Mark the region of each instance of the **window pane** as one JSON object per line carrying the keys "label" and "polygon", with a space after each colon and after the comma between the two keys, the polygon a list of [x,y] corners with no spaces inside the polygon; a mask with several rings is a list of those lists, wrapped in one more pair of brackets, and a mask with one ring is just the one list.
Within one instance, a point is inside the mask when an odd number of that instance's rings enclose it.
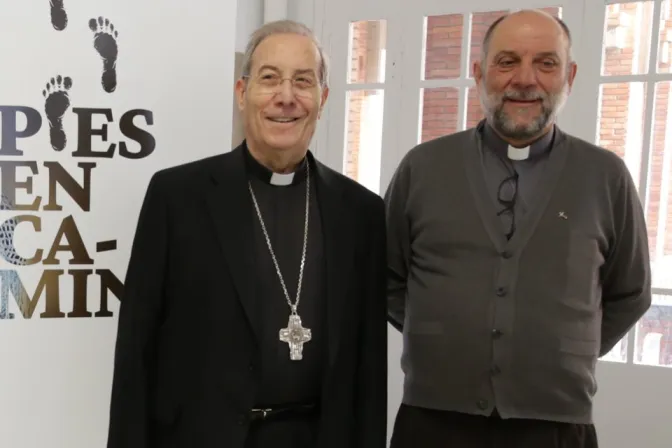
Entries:
{"label": "window pane", "polygon": [[349,60],[350,66],[348,71],[349,75],[348,83],[381,83],[385,82],[386,27],[386,20],[377,20],[375,21],[361,21],[350,23],[350,56]]}
{"label": "window pane", "polygon": [[664,0],[661,5],[660,30],[658,41],[658,71],[662,73],[670,73],[672,65],[672,0]]}
{"label": "window pane", "polygon": [[672,129],[669,125],[672,121],[672,108],[670,104],[672,97],[670,90],[672,82],[661,82],[656,85],[653,131],[651,142],[651,151],[649,161],[649,172],[647,192],[647,207],[646,214],[653,274],[653,288],[672,288],[672,133]]}
{"label": "window pane", "polygon": [[426,31],[425,42],[424,67],[424,79],[443,79],[456,78],[460,77],[461,54],[463,30],[463,15],[442,15],[440,16],[432,16],[426,17],[425,27]]}
{"label": "window pane", "polygon": [[378,194],[380,183],[380,174],[384,94],[384,90],[364,90],[347,92],[346,105],[348,116],[346,127],[347,144],[345,153],[344,168],[345,174]]}
{"label": "window pane", "polygon": [[603,45],[602,74],[606,76],[620,75],[641,74],[648,72],[648,63],[650,50],[653,8],[653,1],[635,2],[610,5],[606,7],[605,28]]}
{"label": "window pane", "polygon": [[458,121],[458,99],[459,93],[457,88],[430,88],[423,89],[422,97],[421,140],[423,142],[456,132]]}
{"label": "window pane", "polygon": [[668,295],[654,295],[652,306],[638,324],[637,333],[637,341],[635,353],[635,363],[641,364],[672,367],[672,296]]}
{"label": "window pane", "polygon": [[476,126],[484,117],[478,94],[478,87],[473,87],[468,89],[467,104],[466,129],[472,128]]}
{"label": "window pane", "polygon": [[641,154],[643,139],[643,132],[646,96],[646,83],[633,82],[633,83],[609,83],[600,85],[600,109],[598,117],[598,127],[597,144],[614,152],[624,159],[637,185],[638,186],[641,161]]}
{"label": "window pane", "polygon": [[508,11],[502,10],[503,11],[498,11],[475,13],[471,14],[471,33],[470,44],[469,73],[469,77],[473,77],[473,63],[478,61],[481,56],[481,46],[487,30],[494,21],[508,13]]}
{"label": "window pane", "polygon": [[626,336],[616,344],[612,350],[601,358],[599,359],[603,361],[613,362],[626,363],[627,359],[627,354],[628,340]]}

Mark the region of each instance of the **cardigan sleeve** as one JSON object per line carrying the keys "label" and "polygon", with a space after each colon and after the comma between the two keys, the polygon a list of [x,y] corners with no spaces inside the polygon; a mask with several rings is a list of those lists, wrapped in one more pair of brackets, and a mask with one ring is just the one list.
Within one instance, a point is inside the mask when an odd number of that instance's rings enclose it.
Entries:
{"label": "cardigan sleeve", "polygon": [[387,279],[388,313],[388,322],[400,332],[403,326],[405,311],[406,284],[408,275],[410,255],[410,237],[409,224],[406,212],[410,182],[410,169],[408,163],[408,156],[400,164],[396,170],[385,194],[387,234],[387,258],[388,262]]}
{"label": "cardigan sleeve", "polygon": [[602,287],[602,299],[603,309],[600,356],[605,355],[621,340],[650,307],[652,299],[651,284],[651,270],[646,223],[642,205],[638,197],[637,190],[625,164],[621,164],[622,175],[619,189],[612,206],[614,219],[615,232],[612,246],[606,261]]}

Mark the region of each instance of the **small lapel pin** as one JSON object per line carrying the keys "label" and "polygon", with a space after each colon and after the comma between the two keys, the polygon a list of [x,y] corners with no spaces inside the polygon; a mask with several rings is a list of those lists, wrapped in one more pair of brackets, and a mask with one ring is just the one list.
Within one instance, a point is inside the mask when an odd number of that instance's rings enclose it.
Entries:
{"label": "small lapel pin", "polygon": [[567,220],[568,218],[564,211],[560,211],[558,214],[558,217],[563,219]]}

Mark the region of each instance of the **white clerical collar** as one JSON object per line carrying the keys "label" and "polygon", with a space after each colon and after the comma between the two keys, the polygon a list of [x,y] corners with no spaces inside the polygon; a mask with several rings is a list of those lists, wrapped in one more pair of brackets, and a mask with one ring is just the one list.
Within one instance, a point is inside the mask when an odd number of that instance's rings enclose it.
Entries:
{"label": "white clerical collar", "polygon": [[297,185],[301,183],[306,179],[307,171],[307,166],[310,157],[306,156],[294,172],[288,173],[277,173],[272,171],[255,159],[249,151],[245,142],[243,142],[243,152],[246,163],[246,167],[248,174],[252,175],[263,182],[271,185],[281,187]]}
{"label": "white clerical collar", "polygon": [[516,161],[520,161],[530,159],[534,159],[541,156],[551,150],[553,144],[555,132],[555,128],[552,129],[539,139],[529,145],[522,148],[517,148],[510,145],[498,135],[487,121],[484,119],[479,123],[478,128],[481,133],[485,146],[490,150],[502,157],[506,156],[509,160]]}
{"label": "white clerical collar", "polygon": [[528,159],[530,152],[530,145],[520,148],[509,145],[507,151],[507,155],[510,160],[518,161]]}
{"label": "white clerical collar", "polygon": [[285,174],[279,173],[272,173],[270,180],[270,184],[278,186],[284,186],[291,185],[294,179],[295,173],[290,173]]}

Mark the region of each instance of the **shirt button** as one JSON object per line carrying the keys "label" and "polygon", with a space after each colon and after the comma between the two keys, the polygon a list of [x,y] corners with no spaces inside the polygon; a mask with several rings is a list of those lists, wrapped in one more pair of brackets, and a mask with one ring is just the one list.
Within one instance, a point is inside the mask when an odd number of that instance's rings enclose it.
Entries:
{"label": "shirt button", "polygon": [[508,259],[512,257],[512,253],[509,251],[503,251],[501,255],[503,258]]}
{"label": "shirt button", "polygon": [[492,367],[491,372],[492,375],[499,375],[501,373],[501,369],[496,365]]}
{"label": "shirt button", "polygon": [[488,402],[489,401],[482,399],[477,402],[477,404],[478,408],[482,410],[486,410],[488,406]]}
{"label": "shirt button", "polygon": [[499,338],[503,335],[502,331],[501,331],[497,329],[493,329],[492,332],[492,336],[494,339],[498,339]]}
{"label": "shirt button", "polygon": [[506,295],[507,293],[506,288],[502,287],[498,287],[496,291],[497,296],[502,297]]}

